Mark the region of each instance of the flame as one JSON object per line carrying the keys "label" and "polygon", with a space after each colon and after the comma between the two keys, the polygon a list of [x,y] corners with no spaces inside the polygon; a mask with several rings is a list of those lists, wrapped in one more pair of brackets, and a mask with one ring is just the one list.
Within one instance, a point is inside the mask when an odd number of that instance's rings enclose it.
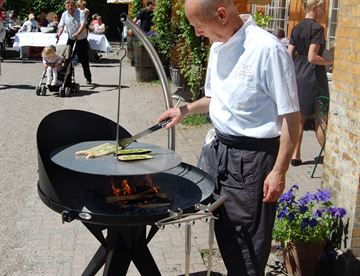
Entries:
{"label": "flame", "polygon": [[111,182],[112,194],[115,196],[119,196],[121,191],[120,188],[116,188],[115,185],[114,179],[112,178],[111,177]]}
{"label": "flame", "polygon": [[123,189],[123,193],[124,195],[128,195],[133,194],[132,190],[127,180],[125,179],[124,179],[121,184]]}

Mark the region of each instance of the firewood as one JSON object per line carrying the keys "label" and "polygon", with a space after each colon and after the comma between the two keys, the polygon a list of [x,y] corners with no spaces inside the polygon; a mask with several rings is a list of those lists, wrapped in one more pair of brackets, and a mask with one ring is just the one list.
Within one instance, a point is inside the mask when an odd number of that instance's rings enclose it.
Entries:
{"label": "firewood", "polygon": [[149,194],[142,194],[138,193],[140,194],[123,195],[117,196],[110,196],[106,197],[106,202],[109,203],[113,203],[121,201],[125,201],[141,199],[145,199],[162,198],[167,198],[167,196],[165,193]]}

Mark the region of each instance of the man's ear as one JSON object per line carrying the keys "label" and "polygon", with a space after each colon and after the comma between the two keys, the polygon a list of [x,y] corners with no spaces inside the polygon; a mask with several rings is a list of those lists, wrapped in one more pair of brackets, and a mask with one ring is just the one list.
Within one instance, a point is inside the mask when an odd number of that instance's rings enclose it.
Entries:
{"label": "man's ear", "polygon": [[217,7],[217,11],[216,9],[218,19],[223,23],[221,24],[226,24],[227,22],[227,12],[225,8],[223,7],[219,7],[218,9]]}

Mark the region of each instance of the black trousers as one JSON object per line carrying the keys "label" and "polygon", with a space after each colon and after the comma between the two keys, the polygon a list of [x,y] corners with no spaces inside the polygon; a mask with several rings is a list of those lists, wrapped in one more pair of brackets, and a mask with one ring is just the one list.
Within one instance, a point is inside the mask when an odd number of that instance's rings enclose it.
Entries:
{"label": "black trousers", "polygon": [[252,275],[263,275],[271,247],[272,233],[276,209],[276,204],[263,203],[263,186],[265,178],[272,169],[277,156],[279,145],[279,138],[260,139],[241,137],[224,136],[217,131],[216,137],[206,150],[206,163],[204,168],[214,179],[216,183],[216,192],[221,195],[225,195],[230,198],[217,211],[218,220],[215,220],[215,233],[220,251],[229,276]]}
{"label": "black trousers", "polygon": [[[89,59],[88,53],[89,45],[88,41],[85,37],[85,39],[79,40],[76,41],[76,45],[74,51],[74,55],[75,53],[78,57],[83,69],[84,76],[87,80],[91,82],[92,78],[90,70]],[[75,40],[69,39],[68,40],[67,44],[71,46],[72,49],[75,42]]]}

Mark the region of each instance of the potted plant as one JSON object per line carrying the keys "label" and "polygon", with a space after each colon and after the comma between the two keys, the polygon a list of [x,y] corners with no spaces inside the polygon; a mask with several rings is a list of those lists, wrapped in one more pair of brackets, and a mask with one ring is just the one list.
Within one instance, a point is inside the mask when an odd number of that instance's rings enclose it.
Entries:
{"label": "potted plant", "polygon": [[296,193],[299,189],[298,185],[293,185],[289,190],[281,195],[278,202],[277,211],[273,232],[273,240],[281,242],[284,247],[284,259],[286,268],[289,273],[295,275],[313,275],[316,269],[318,258],[321,254],[326,241],[332,239],[337,243],[341,243],[342,231],[344,227],[342,219],[346,214],[345,208],[336,208],[330,200],[330,192],[326,190],[319,190],[314,193],[307,192],[303,197],[297,197]]}
{"label": "potted plant", "polygon": [[[141,40],[135,36],[133,41],[134,53],[134,61],[136,80],[142,82],[147,82],[159,79],[155,68],[153,63]],[[152,45],[156,45],[157,41],[158,41],[158,37],[157,33],[153,31],[150,31],[146,33],[147,40],[148,38]]]}

